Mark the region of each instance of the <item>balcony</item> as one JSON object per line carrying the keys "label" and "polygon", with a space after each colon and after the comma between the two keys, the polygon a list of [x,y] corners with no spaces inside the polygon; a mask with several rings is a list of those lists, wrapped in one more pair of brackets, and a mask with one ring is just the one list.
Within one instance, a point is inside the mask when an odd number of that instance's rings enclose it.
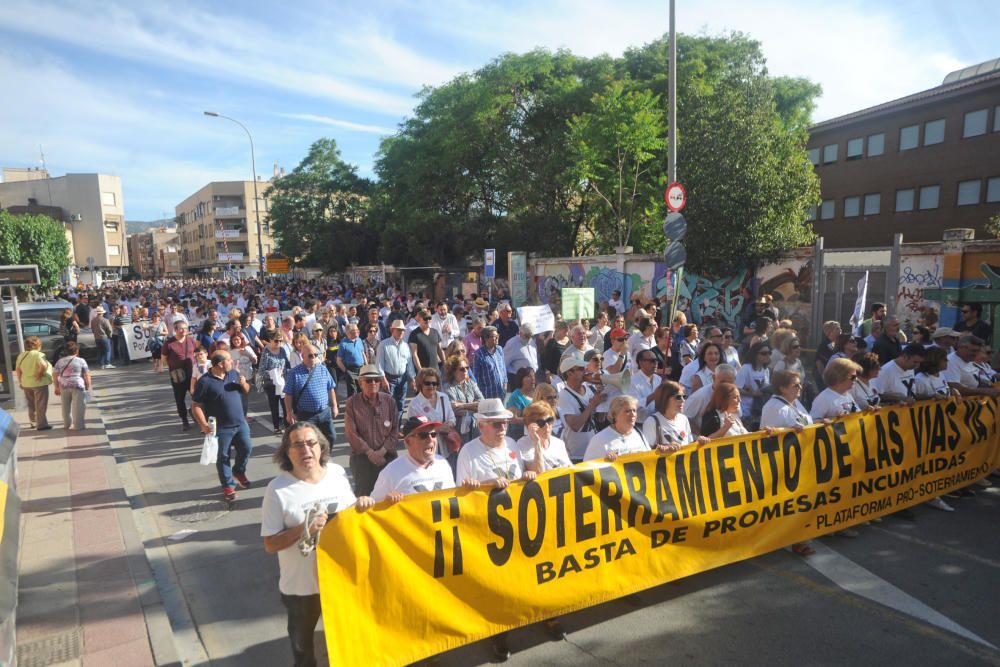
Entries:
{"label": "balcony", "polygon": [[216,207],[213,214],[217,217],[226,217],[241,216],[245,215],[245,209],[239,206],[227,206],[223,207]]}
{"label": "balcony", "polygon": [[246,235],[246,230],[241,228],[235,229],[215,229],[214,235],[216,239],[236,239]]}
{"label": "balcony", "polygon": [[244,261],[244,252],[218,252],[217,255],[217,261],[222,262],[240,262]]}

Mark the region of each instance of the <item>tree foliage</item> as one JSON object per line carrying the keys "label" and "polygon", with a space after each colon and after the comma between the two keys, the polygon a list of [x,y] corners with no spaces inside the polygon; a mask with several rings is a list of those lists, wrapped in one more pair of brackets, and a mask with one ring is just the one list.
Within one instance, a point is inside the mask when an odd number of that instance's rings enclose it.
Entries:
{"label": "tree foliage", "polygon": [[38,264],[41,286],[45,290],[53,289],[59,282],[61,273],[68,268],[70,248],[63,225],[50,217],[42,215],[14,215],[5,211],[0,211],[0,264],[8,265],[29,264]]}
{"label": "tree foliage", "polygon": [[321,139],[312,144],[307,155],[291,173],[273,183],[265,194],[270,200],[269,220],[277,240],[277,250],[299,263],[332,271],[341,269],[352,263],[376,263],[379,233],[369,215],[373,184],[357,175],[357,168],[343,161],[334,139]]}

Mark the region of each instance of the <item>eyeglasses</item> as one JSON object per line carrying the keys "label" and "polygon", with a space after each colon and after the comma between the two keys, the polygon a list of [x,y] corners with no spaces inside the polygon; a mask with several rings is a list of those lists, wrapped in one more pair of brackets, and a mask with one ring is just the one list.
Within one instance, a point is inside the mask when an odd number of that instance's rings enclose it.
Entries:
{"label": "eyeglasses", "polygon": [[360,381],[364,383],[378,384],[382,380],[379,378],[361,378]]}
{"label": "eyeglasses", "polygon": [[422,432],[411,434],[423,440],[428,440],[437,437],[437,431],[424,431]]}
{"label": "eyeglasses", "polygon": [[622,342],[627,340],[627,338],[623,337],[617,337],[612,339],[614,343],[615,342]]}
{"label": "eyeglasses", "polygon": [[853,381],[854,380],[858,377],[857,376],[856,374],[852,374],[848,376],[848,379]]}
{"label": "eyeglasses", "polygon": [[536,420],[534,423],[540,428],[550,425],[554,424],[555,418],[550,416],[544,419]]}
{"label": "eyeglasses", "polygon": [[673,398],[679,401],[684,401],[688,397],[684,394],[677,394],[672,397]]}
{"label": "eyeglasses", "polygon": [[440,382],[435,382],[427,381],[423,383],[423,386],[430,387],[436,387],[440,386]]}
{"label": "eyeglasses", "polygon": [[801,382],[797,382],[792,385],[794,388],[801,389],[803,385],[802,384]]}
{"label": "eyeglasses", "polygon": [[313,448],[319,446],[320,444],[318,440],[313,439],[290,444],[289,448],[299,450],[307,448]]}
{"label": "eyeglasses", "polygon": [[470,369],[466,366],[461,366],[456,369],[457,371],[461,371],[466,372]]}

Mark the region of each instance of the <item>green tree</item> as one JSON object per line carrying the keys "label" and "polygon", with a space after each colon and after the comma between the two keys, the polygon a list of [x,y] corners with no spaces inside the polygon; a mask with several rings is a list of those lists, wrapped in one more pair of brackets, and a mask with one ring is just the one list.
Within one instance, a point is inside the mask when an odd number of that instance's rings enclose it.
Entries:
{"label": "green tree", "polygon": [[985,231],[994,237],[1000,239],[1000,214],[997,214],[988,219],[988,220],[985,224]]}
{"label": "green tree", "polygon": [[51,289],[59,283],[60,275],[68,268],[70,247],[62,224],[48,216],[40,215],[14,215],[5,211],[0,211],[0,264],[38,264],[41,286],[45,290]]}
{"label": "green tree", "polygon": [[648,90],[627,91],[625,82],[615,81],[593,99],[593,110],[572,118],[569,123],[569,139],[575,161],[576,173],[586,193],[593,193],[598,199],[593,230],[598,251],[612,252],[615,246],[628,245],[637,217],[643,217],[651,211],[645,204],[653,200],[658,186],[650,177],[650,168],[665,145],[665,117],[658,98]]}
{"label": "green tree", "polygon": [[277,250],[298,263],[330,271],[339,270],[352,263],[366,264],[376,262],[379,233],[367,215],[371,204],[372,183],[357,175],[357,168],[343,161],[334,139],[321,139],[312,144],[307,155],[291,173],[272,184],[264,195],[270,198],[269,220],[277,240]]}

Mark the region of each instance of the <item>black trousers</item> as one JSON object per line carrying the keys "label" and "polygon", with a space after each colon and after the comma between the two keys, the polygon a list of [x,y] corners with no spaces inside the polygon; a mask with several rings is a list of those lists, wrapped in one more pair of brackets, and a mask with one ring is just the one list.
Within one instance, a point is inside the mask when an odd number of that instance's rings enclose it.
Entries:
{"label": "black trousers", "polygon": [[191,376],[187,374],[184,383],[176,383],[171,381],[177,412],[184,425],[189,425],[188,414],[185,399],[190,389]]}
{"label": "black trousers", "polygon": [[315,667],[316,661],[314,642],[314,636],[316,627],[321,614],[320,595],[299,596],[282,594],[281,599],[288,613],[287,628],[292,649],[295,667]]}
{"label": "black trousers", "polygon": [[281,400],[280,396],[276,394],[274,385],[265,384],[264,389],[268,400],[273,426],[275,430],[281,427],[281,421],[279,415],[279,404]]}

